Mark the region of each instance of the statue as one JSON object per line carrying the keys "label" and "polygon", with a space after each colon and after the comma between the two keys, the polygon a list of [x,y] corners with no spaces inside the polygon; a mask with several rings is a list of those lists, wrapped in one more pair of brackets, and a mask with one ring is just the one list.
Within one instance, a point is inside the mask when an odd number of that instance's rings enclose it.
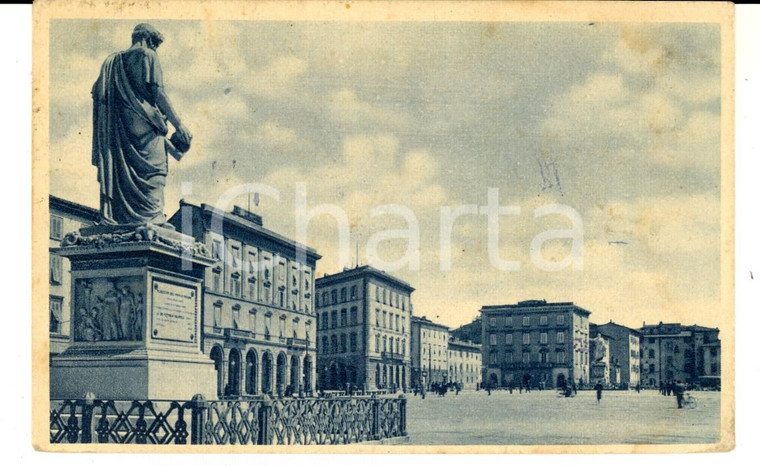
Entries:
{"label": "statue", "polygon": [[[161,33],[152,26],[144,23],[136,26],[132,34],[132,46],[127,50],[111,54],[103,63],[99,76],[92,89],[93,105],[93,133],[92,162],[98,169],[98,180],[100,184],[100,223],[108,225],[151,223],[159,225],[166,223],[163,191],[168,170],[167,153],[179,160],[190,147],[192,135],[182,123],[164,90],[162,72],[156,50],[163,41]],[[168,133],[167,119],[176,130],[170,139],[166,137]]]}

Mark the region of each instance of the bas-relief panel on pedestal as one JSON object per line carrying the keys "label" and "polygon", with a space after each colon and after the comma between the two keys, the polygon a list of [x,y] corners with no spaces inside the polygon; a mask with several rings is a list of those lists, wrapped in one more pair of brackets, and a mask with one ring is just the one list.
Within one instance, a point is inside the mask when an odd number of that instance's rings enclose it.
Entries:
{"label": "bas-relief panel on pedestal", "polygon": [[102,278],[78,279],[75,284],[73,340],[77,342],[122,341],[140,341],[144,340],[145,310],[145,303],[143,286],[144,280],[139,277],[121,277],[117,278]]}

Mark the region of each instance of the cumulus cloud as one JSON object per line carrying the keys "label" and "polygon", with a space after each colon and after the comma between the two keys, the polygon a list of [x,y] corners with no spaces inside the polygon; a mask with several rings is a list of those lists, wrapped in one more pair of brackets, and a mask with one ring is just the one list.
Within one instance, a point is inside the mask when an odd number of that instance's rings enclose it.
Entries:
{"label": "cumulus cloud", "polygon": [[326,104],[330,117],[344,130],[366,130],[379,127],[384,129],[397,130],[403,129],[409,125],[409,119],[401,112],[361,100],[352,89],[340,89],[330,94],[326,99]]}
{"label": "cumulus cloud", "polygon": [[299,78],[308,70],[308,65],[306,61],[294,56],[284,56],[282,57],[277,57],[265,66],[251,70],[246,70],[241,80],[245,90],[253,95],[271,99],[276,98],[288,97],[292,93],[299,90],[296,88]]}
{"label": "cumulus cloud", "polygon": [[[179,164],[170,159],[171,175],[166,189],[167,211],[172,213],[180,197],[213,204],[228,188],[250,182],[264,183],[280,190],[280,201],[263,197],[257,210],[267,227],[287,236],[295,235],[294,184],[305,183],[308,207],[332,203],[347,213],[352,235],[351,254],[357,242],[362,263],[368,239],[376,232],[406,227],[401,215],[370,216],[373,208],[384,204],[401,204],[413,212],[420,224],[420,271],[400,270],[396,274],[415,285],[415,310],[451,325],[469,322],[481,306],[535,298],[576,302],[595,312],[591,319],[614,318],[628,325],[686,317],[688,308],[699,314],[698,323],[709,324],[708,310],[719,304],[720,164],[720,86],[719,31],[704,25],[635,26],[610,24],[590,29],[560,23],[537,29],[528,24],[502,23],[490,35],[481,24],[316,23],[156,22],[168,40],[159,50],[169,94],[194,137],[192,150]],[[72,21],[56,29],[51,56],[51,192],[96,207],[95,168],[90,166],[90,88],[107,53],[126,48],[133,22]],[[563,202],[580,213],[584,228],[584,268],[580,271],[545,272],[531,263],[530,241],[543,230],[569,228],[568,219],[561,216],[533,217],[538,206]],[[501,218],[500,258],[522,262],[520,272],[502,272],[488,262],[486,216],[462,215],[452,229],[452,269],[440,270],[440,208],[475,203],[485,206],[488,187],[500,188],[500,204],[522,207],[521,215]],[[335,221],[325,214],[310,221],[308,240],[323,256],[317,270],[331,273],[340,269]],[[562,260],[570,245],[560,240],[546,243],[541,251],[545,260]],[[391,261],[404,253],[406,242],[394,240],[381,243],[380,256]],[[542,189],[540,171],[553,169],[563,188]],[[192,182],[193,194],[180,193],[181,182]],[[235,202],[247,205],[243,195]]]}

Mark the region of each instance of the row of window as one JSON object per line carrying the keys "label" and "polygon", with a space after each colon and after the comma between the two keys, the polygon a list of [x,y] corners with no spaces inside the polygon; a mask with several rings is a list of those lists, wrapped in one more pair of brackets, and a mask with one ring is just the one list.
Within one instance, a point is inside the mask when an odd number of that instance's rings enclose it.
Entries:
{"label": "row of window", "polygon": [[451,375],[460,374],[464,374],[470,372],[477,372],[480,370],[480,366],[473,365],[467,364],[460,364],[459,369],[455,366],[449,366],[449,371]]}
{"label": "row of window", "polygon": [[440,339],[445,341],[448,340],[448,332],[432,331],[428,332],[424,330],[422,330],[422,339],[424,340],[429,337],[431,339]]}
{"label": "row of window", "polygon": [[[242,298],[244,290],[248,299],[255,301],[262,301],[268,304],[277,304],[281,307],[299,311],[299,299],[302,293],[304,298],[303,309],[308,314],[311,294],[311,271],[308,267],[291,263],[290,285],[291,295],[288,300],[287,261],[279,256],[271,257],[260,256],[263,263],[259,264],[259,255],[257,251],[248,251],[245,270],[247,277],[244,284],[242,275],[243,267],[241,256],[241,246],[230,245],[227,251],[228,259],[224,262],[230,266],[228,293],[237,298]],[[217,293],[225,292],[224,285],[222,281],[222,268],[218,267],[212,270],[212,276],[210,288]],[[223,242],[219,239],[212,239],[212,257],[222,262],[225,258]],[[272,294],[272,267],[276,267],[276,293]],[[262,272],[260,281],[258,271]],[[271,302],[274,296],[275,302]]]}
{"label": "row of window", "polygon": [[[529,364],[532,362],[544,363],[555,362],[558,364],[564,364],[566,361],[566,352],[561,350],[556,351],[553,358],[550,355],[549,351],[543,350],[534,356],[533,357],[531,352],[526,351],[522,353],[522,358],[521,362],[524,364]],[[500,360],[498,353],[492,353],[487,356],[490,364],[501,364],[499,363],[511,364],[515,362],[514,357],[512,352],[508,352],[504,354],[503,360]]]}
{"label": "row of window", "polygon": [[[379,334],[375,334],[375,352],[389,352],[397,354],[401,354],[402,356],[406,354],[406,339],[401,339],[398,337],[390,337],[383,335],[382,338]],[[382,346],[380,345],[382,340]]]}
{"label": "row of window", "polygon": [[[468,352],[470,351],[464,352],[460,350],[458,352],[458,356],[460,359],[464,359],[477,358],[480,354],[479,352],[475,353],[476,352]],[[456,353],[456,349],[452,355],[452,351],[449,351],[450,357],[453,358],[457,357]]]}
{"label": "row of window", "polygon": [[[337,309],[330,312],[324,312],[317,316],[317,321],[318,329],[325,330],[329,328],[333,328],[344,327],[348,325],[356,325],[358,324],[358,311],[356,306],[350,307],[350,324],[348,319],[349,315],[346,308],[341,309],[339,315]],[[341,320],[338,320],[339,316]]]}
{"label": "row of window", "polygon": [[[490,345],[498,345],[503,343],[499,339],[500,334],[491,333],[489,340]],[[559,330],[556,334],[555,343],[560,344],[565,343],[565,332]],[[548,344],[548,333],[542,331],[539,335],[539,344]],[[531,333],[522,333],[522,344],[525,345],[531,344]],[[513,345],[513,333],[506,333],[503,344],[508,345]]]}
{"label": "row of window", "polygon": [[384,304],[388,304],[398,309],[406,310],[406,297],[400,294],[378,286],[375,289],[375,299],[377,303],[381,302]]}
{"label": "row of window", "polygon": [[[549,325],[549,317],[545,315],[540,315],[542,316],[538,316],[538,325],[544,326]],[[565,325],[565,314],[559,314],[555,316],[555,325]],[[530,326],[533,320],[531,316],[522,316],[522,326]],[[505,316],[504,326],[510,327],[514,326],[512,316]],[[489,318],[489,326],[493,327],[497,326],[497,317],[493,316]],[[533,316],[534,319],[536,316]]]}
{"label": "row of window", "polygon": [[338,290],[334,289],[329,292],[324,290],[321,295],[321,301],[317,295],[315,305],[323,307],[333,304],[344,303],[349,300],[356,300],[358,296],[357,293],[357,285],[350,286],[350,298],[348,294],[348,289],[344,287],[340,289],[340,301],[338,297]]}
{"label": "row of window", "polygon": [[[318,352],[325,354],[337,354],[351,352],[356,352],[358,347],[358,336],[355,331],[347,335],[345,334],[328,336],[322,336],[319,342]],[[377,335],[375,337],[375,352],[390,352],[404,356],[406,353],[406,339]]]}
{"label": "row of window", "polygon": [[405,323],[406,321],[405,316],[401,316],[397,314],[391,313],[385,310],[376,309],[376,327],[380,328],[380,327],[402,332],[405,333]]}
{"label": "row of window", "polygon": [[[295,295],[288,306],[287,295],[285,286],[279,287],[274,295],[276,300],[272,303],[272,290],[270,284],[266,283],[263,284],[261,294],[258,290],[258,285],[255,280],[248,280],[245,298],[255,301],[277,305],[282,308],[298,311],[298,299]],[[233,274],[230,278],[230,288],[229,293],[232,297],[239,298],[243,298],[242,291],[242,281],[239,274]],[[221,275],[221,270],[214,270],[212,273],[212,281],[211,288],[214,292],[223,293]],[[303,310],[306,313],[310,313],[309,298],[304,297]]]}
{"label": "row of window", "polygon": [[[258,311],[255,309],[250,309],[247,314],[247,322],[243,322],[243,315],[240,306],[233,306],[231,310],[232,323],[232,328],[237,329],[248,330],[256,334],[257,328],[257,317]],[[222,303],[214,303],[213,308],[213,326],[218,328],[223,326],[222,313]],[[264,315],[264,326],[262,334],[267,338],[271,337],[273,328],[272,323],[272,312],[266,312]],[[284,314],[279,317],[278,336],[281,338],[286,338],[287,318]],[[292,319],[292,324],[293,331],[291,336],[294,338],[299,338],[298,329],[300,319],[296,317]],[[310,324],[307,320],[305,335],[307,341],[310,337]]]}
{"label": "row of window", "polygon": [[[669,349],[674,354],[680,354],[681,350],[677,344]],[[687,348],[684,352],[684,357],[689,358],[693,356],[693,351]],[[649,359],[655,358],[655,350],[650,348],[647,353]],[[641,353],[643,357],[644,352],[642,348]],[[710,350],[715,350],[715,355],[717,355],[717,350],[713,349]],[[632,350],[632,357],[634,352]]]}
{"label": "row of window", "polygon": [[357,352],[358,340],[357,333],[354,332],[349,335],[348,346],[347,343],[347,338],[346,334],[342,334],[338,337],[337,335],[332,335],[329,339],[326,335],[321,338],[320,345],[317,351],[323,354],[334,354],[352,352]]}

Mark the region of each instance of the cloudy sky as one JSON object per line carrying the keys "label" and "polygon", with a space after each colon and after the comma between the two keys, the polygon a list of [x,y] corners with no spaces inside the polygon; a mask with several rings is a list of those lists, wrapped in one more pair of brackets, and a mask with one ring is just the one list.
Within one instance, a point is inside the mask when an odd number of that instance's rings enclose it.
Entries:
{"label": "cloudy sky", "polygon": [[[717,25],[561,23],[396,22],[392,23],[151,21],[167,39],[158,51],[169,96],[194,136],[193,149],[179,164],[171,160],[166,196],[168,215],[176,210],[179,199],[215,204],[225,191],[243,183],[263,183],[280,190],[280,201],[263,197],[257,208],[268,228],[292,238],[295,234],[295,185],[305,183],[309,208],[328,202],[346,211],[351,225],[351,264],[358,243],[360,263],[367,263],[366,245],[374,234],[408,226],[400,215],[370,216],[371,209],[388,203],[406,206],[420,223],[420,267],[393,272],[417,288],[413,296],[415,312],[454,327],[470,321],[481,306],[530,299],[573,301],[591,311],[593,322],[615,321],[630,326],[667,321],[719,325],[720,290],[720,31]],[[51,23],[50,90],[51,193],[97,207],[96,169],[90,165],[91,129],[90,89],[107,54],[129,47],[134,21],[57,20]],[[562,203],[578,212],[583,224],[583,268],[544,272],[531,261],[530,241],[545,230],[571,228],[570,219],[561,215],[533,216],[538,207]],[[503,216],[500,222],[500,257],[522,263],[519,271],[500,271],[488,261],[486,215],[462,215],[453,227],[451,270],[440,269],[441,208],[487,204],[488,188],[498,188],[500,205],[520,207],[520,215]],[[307,242],[323,255],[316,276],[341,270],[335,220],[325,214],[311,220]],[[409,243],[403,239],[381,242],[379,256],[389,263],[402,257]],[[550,241],[541,250],[546,261],[561,261],[569,254],[569,242]],[[180,194],[182,182],[192,182],[192,195]],[[245,207],[248,199],[243,194],[234,202]]]}

